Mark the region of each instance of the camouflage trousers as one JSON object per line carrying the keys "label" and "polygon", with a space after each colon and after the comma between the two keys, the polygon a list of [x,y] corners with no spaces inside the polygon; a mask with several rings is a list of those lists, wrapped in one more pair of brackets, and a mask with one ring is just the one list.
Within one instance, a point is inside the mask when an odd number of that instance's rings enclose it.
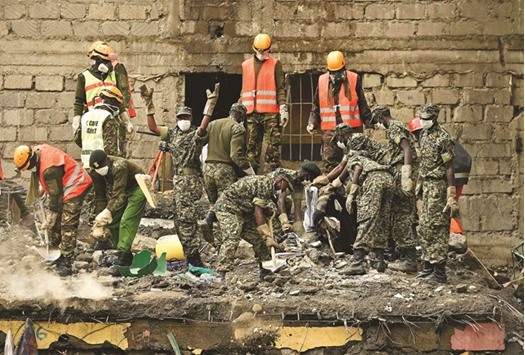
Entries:
{"label": "camouflage trousers", "polygon": [[354,245],[354,249],[364,249],[369,251],[374,248],[386,248],[387,244],[387,239],[391,226],[391,211],[394,186],[394,181],[392,177],[389,173],[381,171],[369,172],[363,183],[357,203],[357,236]]}
{"label": "camouflage trousers", "polygon": [[245,217],[222,211],[216,211],[217,218],[221,229],[222,237],[222,241],[219,250],[218,260],[216,270],[225,272],[229,271],[233,268],[235,255],[238,246],[241,239],[243,239],[251,244],[256,258],[259,263],[265,260],[270,260],[271,256],[268,248],[265,244],[262,238],[256,230],[257,226],[254,216]]}
{"label": "camouflage trousers", "polygon": [[209,201],[213,204],[215,203],[220,195],[226,188],[232,184],[237,181],[237,176],[234,169],[230,164],[222,163],[206,163],[206,167],[204,173],[204,180],[206,192],[208,196]]}
{"label": "camouflage trousers", "polygon": [[69,258],[73,256],[76,247],[76,243],[81,211],[83,202],[86,195],[86,191],[82,195],[75,197],[63,202],[62,209],[59,213],[55,224],[51,229],[49,234],[50,246],[59,247],[63,256]]}
{"label": "camouflage trousers", "polygon": [[199,201],[203,193],[202,178],[198,175],[175,175],[173,178],[173,194],[174,218],[175,228],[181,242],[186,257],[193,257],[199,253],[200,243],[200,238],[197,232],[197,221],[199,218]]}
{"label": "camouflage trousers", "polygon": [[332,130],[327,131],[323,131],[322,135],[321,146],[321,153],[323,164],[324,164],[325,172],[329,172],[339,164],[342,160],[344,154],[343,150],[336,145],[336,142],[331,142],[334,135]]}
{"label": "camouflage trousers", "polygon": [[423,185],[422,209],[420,216],[420,223],[418,231],[420,242],[422,249],[422,260],[437,263],[447,258],[448,247],[448,243],[450,232],[450,217],[448,212],[444,213],[443,210],[447,202],[447,182],[444,180],[424,180]]}
{"label": "camouflage trousers", "polygon": [[403,194],[401,187],[401,179],[399,173],[399,178],[396,179],[396,182],[392,205],[396,207],[392,209],[392,214],[391,237],[395,242],[397,248],[411,248],[416,246],[416,237],[413,233],[413,226],[417,224],[417,217],[416,200],[415,196],[407,196]]}
{"label": "camouflage trousers", "polygon": [[247,157],[255,171],[258,169],[262,151],[263,139],[266,141],[267,145],[265,156],[265,162],[270,165],[272,171],[279,167],[281,164],[281,154],[280,150],[281,142],[281,129],[277,114],[267,114],[253,113],[247,117]]}

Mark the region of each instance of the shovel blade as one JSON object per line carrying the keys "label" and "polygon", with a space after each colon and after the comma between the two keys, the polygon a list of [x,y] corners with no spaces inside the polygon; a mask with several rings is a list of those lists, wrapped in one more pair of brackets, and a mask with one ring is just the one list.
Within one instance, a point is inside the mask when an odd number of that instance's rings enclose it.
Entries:
{"label": "shovel blade", "polygon": [[152,192],[150,182],[152,177],[146,174],[137,174],[136,173],[135,178],[147,201],[152,208],[156,208],[156,205],[154,197],[152,196],[153,190]]}
{"label": "shovel blade", "polygon": [[276,260],[263,261],[261,265],[262,265],[262,269],[263,268],[270,271],[274,273],[279,270],[286,265],[286,261],[278,259],[274,259]]}
{"label": "shovel blade", "polygon": [[61,254],[60,250],[55,248],[51,248],[48,250],[44,247],[37,247],[36,249],[39,255],[47,261],[54,261],[58,259],[61,255]]}

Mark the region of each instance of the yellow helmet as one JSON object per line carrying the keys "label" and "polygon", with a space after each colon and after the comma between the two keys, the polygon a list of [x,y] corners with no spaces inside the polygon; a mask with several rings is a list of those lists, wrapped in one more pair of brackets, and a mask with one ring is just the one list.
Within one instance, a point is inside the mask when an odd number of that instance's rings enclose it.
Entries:
{"label": "yellow helmet", "polygon": [[89,48],[87,55],[89,57],[91,57],[93,52],[97,46],[102,45],[102,44],[106,45],[108,44],[104,41],[98,40],[100,41],[97,41],[93,42]]}
{"label": "yellow helmet", "polygon": [[269,50],[271,46],[271,38],[268,34],[262,33],[257,35],[254,39],[253,46],[253,50],[257,53],[261,53],[265,52]]}
{"label": "yellow helmet", "polygon": [[159,238],[156,243],[155,250],[157,258],[160,258],[163,253],[166,253],[166,261],[179,260],[185,260],[186,258],[183,249],[183,247],[178,236],[176,235],[168,235]]}
{"label": "yellow helmet", "polygon": [[89,57],[99,57],[106,60],[110,60],[109,55],[113,53],[114,53],[114,51],[107,43],[100,41],[101,42],[95,45],[96,41],[92,46],[93,48],[90,53]]}
{"label": "yellow helmet", "polygon": [[333,51],[328,54],[327,59],[327,66],[328,70],[332,71],[336,71],[342,69],[345,65],[345,58],[342,52],[338,51]]}
{"label": "yellow helmet", "polygon": [[109,87],[104,87],[101,91],[100,96],[117,99],[116,100],[120,103],[118,104],[122,104],[124,99],[122,93],[117,87],[111,86]]}
{"label": "yellow helmet", "polygon": [[34,153],[32,149],[27,145],[21,145],[16,148],[14,152],[14,158],[13,156],[14,163],[17,168],[22,171],[26,171],[28,168],[30,164],[30,160],[33,156]]}

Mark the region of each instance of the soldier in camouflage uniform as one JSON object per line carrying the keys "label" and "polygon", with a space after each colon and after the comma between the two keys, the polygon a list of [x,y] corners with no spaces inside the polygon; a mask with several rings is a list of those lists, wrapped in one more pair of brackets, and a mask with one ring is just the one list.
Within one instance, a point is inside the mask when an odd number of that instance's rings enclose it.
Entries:
{"label": "soldier in camouflage uniform", "polygon": [[141,174],[145,173],[139,166],[123,158],[108,155],[102,150],[95,150],[90,156],[89,166],[95,193],[95,213],[97,213],[92,230],[93,237],[101,238],[105,235],[104,228],[110,229],[111,235],[111,242],[117,250],[117,254],[107,264],[111,265],[130,266],[133,258],[131,248],[141,220],[145,210],[146,199],[135,178],[135,174]]}
{"label": "soldier in camouflage uniform", "polygon": [[219,93],[219,84],[216,84],[214,92],[207,91],[208,99],[204,111],[204,115],[201,124],[198,128],[192,125],[192,109],[184,105],[176,110],[177,124],[176,128],[158,127],[154,118],[155,109],[152,99],[153,89],[149,90],[144,84],[140,89],[148,111],[147,122],[150,130],[160,136],[161,139],[166,140],[173,156],[173,164],[174,172],[173,183],[174,215],[175,227],[183,247],[188,263],[197,266],[203,266],[199,251],[200,245],[200,239],[197,233],[197,223],[199,211],[198,203],[203,193],[202,171],[200,157],[204,145],[208,138],[207,127],[217,101]]}
{"label": "soldier in camouflage uniform", "polygon": [[417,223],[416,219],[417,215],[415,193],[414,195],[413,167],[417,167],[416,141],[403,123],[392,119],[389,109],[385,106],[377,106],[372,111],[372,123],[376,129],[385,129],[388,141],[387,148],[389,159],[390,172],[394,177],[396,184],[393,203],[396,207],[392,212],[392,229],[390,235],[399,251],[401,257],[399,261],[395,262],[389,264],[389,268],[409,273],[417,272],[416,253],[416,237],[413,233],[414,227]]}
{"label": "soldier in camouflage uniform", "polygon": [[440,107],[434,104],[427,104],[418,109],[417,115],[419,116],[423,129],[420,138],[420,144],[421,156],[419,170],[419,181],[422,185],[422,198],[423,206],[420,216],[419,230],[418,232],[423,254],[424,268],[418,277],[425,280],[446,283],[447,279],[445,269],[447,256],[450,225],[450,218],[459,216],[459,206],[456,200],[456,188],[454,184],[454,169],[453,165],[454,151],[454,143],[450,135],[437,123]]}
{"label": "soldier in camouflage uniform", "polygon": [[[271,216],[277,215],[277,209],[274,201],[274,197],[277,191],[284,191],[293,185],[292,177],[283,169],[277,169],[275,174],[270,173],[262,176],[256,175],[243,178],[228,187],[217,200],[215,207],[222,235],[222,243],[219,247],[219,255],[216,270],[223,274],[232,270],[234,263],[234,256],[241,238],[251,243],[260,267],[260,277],[264,277],[265,271],[261,266],[262,261],[271,259],[268,248],[277,245],[270,230],[270,226],[265,219],[265,214]],[[277,206],[283,206],[286,194],[280,194]],[[278,212],[285,212],[281,207]]]}

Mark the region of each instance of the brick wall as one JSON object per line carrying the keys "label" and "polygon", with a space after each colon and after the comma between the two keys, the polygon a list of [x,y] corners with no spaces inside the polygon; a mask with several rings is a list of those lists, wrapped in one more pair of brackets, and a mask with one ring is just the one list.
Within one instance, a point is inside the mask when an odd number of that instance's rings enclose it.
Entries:
{"label": "brick wall", "polygon": [[[155,104],[164,109],[158,120],[173,125],[173,106],[184,97],[184,72],[213,72],[240,73],[240,62],[249,54],[253,34],[267,31],[274,39],[273,52],[283,61],[285,72],[300,72],[323,69],[327,52],[338,48],[347,55],[348,68],[364,73],[364,83],[370,104],[386,104],[391,106],[395,117],[406,122],[421,103],[433,102],[442,106],[440,120],[448,131],[464,145],[474,158],[472,177],[461,201],[463,220],[471,245],[488,264],[509,262],[508,249],[523,238],[523,73],[523,0],[483,0],[373,1],[369,0],[281,1],[248,0],[233,2],[214,0],[159,0],[148,2],[133,0],[109,0],[104,2],[84,0],[3,0],[0,5],[0,130],[0,146],[4,147],[4,173],[13,178],[11,158],[14,147],[19,144],[48,141],[78,156],[80,151],[71,140],[70,126],[76,75],[87,65],[86,51],[92,41],[104,38],[121,54],[136,87],[145,82],[156,89]],[[130,147],[131,157],[145,166],[156,151],[156,139],[148,136],[135,137]],[[138,125],[145,125],[144,110],[139,107]],[[141,99],[135,94],[135,101],[140,107]]]}

